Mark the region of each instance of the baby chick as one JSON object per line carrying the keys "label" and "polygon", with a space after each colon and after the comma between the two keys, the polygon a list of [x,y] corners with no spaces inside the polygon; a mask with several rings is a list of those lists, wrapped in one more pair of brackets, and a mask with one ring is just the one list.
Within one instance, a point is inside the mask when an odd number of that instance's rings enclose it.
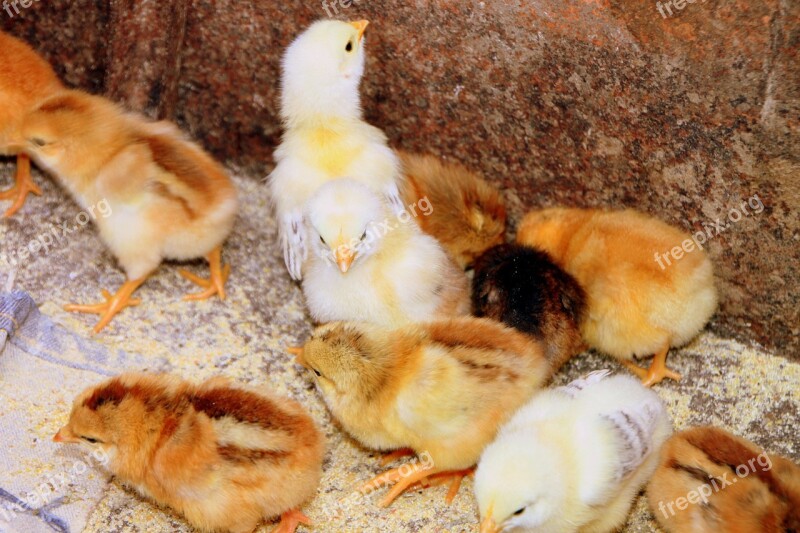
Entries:
{"label": "baby chick", "polygon": [[671,424],[664,405],[656,394],[628,376],[608,376],[608,371],[599,371],[561,387],[541,392],[517,412],[499,432],[497,439],[483,452],[475,477],[475,491],[482,519],[481,532],[518,531],[555,533],[585,531],[600,533],[613,531],[624,524],[634,498],[656,468],[659,448],[671,433]]}
{"label": "baby chick", "polygon": [[472,285],[473,314],[495,319],[540,339],[547,347],[547,357],[557,369],[572,356],[582,351],[584,347],[580,332],[580,325],[585,313],[585,293],[574,278],[558,267],[546,253],[529,247],[513,244],[504,244],[491,248],[478,258],[475,264]]}
{"label": "baby chick", "polygon": [[435,239],[425,234],[411,221],[408,212],[395,217],[384,197],[367,186],[349,179],[339,179],[321,186],[307,205],[308,234],[312,236],[311,254],[304,272],[303,289],[311,315],[316,322],[342,320],[367,321],[387,325],[426,321],[438,317],[469,314],[469,290],[467,276],[456,265]]}
{"label": "baby chick", "polygon": [[424,232],[436,238],[462,268],[468,268],[481,253],[492,246],[503,242],[506,224],[506,209],[500,192],[482,179],[459,164],[453,163],[445,164],[435,157],[428,155],[419,155],[398,151],[403,171],[404,178],[401,183],[402,201],[407,205],[421,204],[425,200],[430,206],[429,212],[414,218]]}
{"label": "baby chick", "polygon": [[25,150],[25,146],[18,138],[19,128],[24,117],[39,101],[62,90],[63,86],[49,63],[41,57],[27,44],[5,33],[0,32],[0,156],[17,155],[17,167],[14,187],[5,191],[0,191],[0,199],[13,199],[13,203],[5,213],[4,217],[10,217],[20,209],[25,201],[28,193],[40,195],[42,190],[32,181],[30,173],[30,159]]}
{"label": "baby chick", "polygon": [[324,441],[311,419],[296,402],[232,385],[222,378],[213,378],[197,386],[171,376],[128,373],[121,375],[84,391],[75,400],[68,423],[58,431],[53,440],[62,443],[78,443],[90,448],[101,448],[110,459],[107,468],[122,481],[146,497],[175,510],[201,531],[252,532],[263,519],[282,515],[278,532],[293,532],[298,522],[309,522],[296,508],[315,494],[321,475]]}
{"label": "baby chick", "polygon": [[367,184],[386,196],[398,212],[401,207],[397,183],[400,176],[399,161],[387,144],[385,133],[363,121],[359,95],[359,84],[364,71],[364,32],[368,22],[364,20],[349,23],[335,20],[324,20],[316,22],[295,39],[285,52],[282,65],[281,115],[285,129],[282,141],[274,155],[276,166],[268,179],[280,228],[280,236],[287,268],[293,279],[302,279],[302,266],[309,252],[303,217],[304,205],[317,188],[325,183],[345,176]]}
{"label": "baby chick", "polygon": [[[669,349],[688,343],[703,328],[715,311],[717,303],[712,264],[703,250],[697,249],[688,235],[658,220],[632,210],[612,211],[585,209],[552,208],[530,213],[523,220],[518,230],[517,242],[546,251],[565,270],[577,279],[587,293],[587,313],[582,325],[582,333],[586,344],[621,360],[650,386],[667,378],[680,379],[679,375],[666,367],[666,359]],[[667,265],[657,263],[660,255],[681,247],[691,251]],[[656,354],[648,371],[633,364],[632,358]]]}
{"label": "baby chick", "polygon": [[662,527],[668,532],[717,533],[748,533],[758,531],[764,533],[778,533],[800,531],[800,467],[786,458],[768,454],[753,444],[716,427],[696,427],[676,434],[662,447],[660,464],[647,489],[650,508]]}
{"label": "baby chick", "polygon": [[78,91],[65,91],[46,100],[27,116],[22,129],[28,151],[37,163],[51,171],[84,209],[104,201],[110,206],[109,215],[95,219],[101,236],[124,268],[128,279],[114,296],[104,292],[106,302],[87,306],[79,305],[67,306],[66,310],[102,314],[94,331],[99,332],[122,308],[140,303],[129,297],[160,264],[163,259],[188,260],[206,255],[210,263],[211,278],[207,281],[185,272],[186,277],[207,289],[186,299],[202,299],[217,294],[222,298],[230,267],[221,267],[221,245],[231,231],[237,208],[236,190],[224,169],[197,145],[185,139],[176,127],[166,122],[150,123],[139,117],[126,114],[110,101]]}
{"label": "baby chick", "polygon": [[430,457],[429,466],[406,474],[402,467],[383,474],[364,486],[369,487],[377,481],[396,484],[380,505],[387,506],[408,487],[428,477],[447,472],[459,479],[474,465],[483,449],[493,438],[499,426],[551,376],[552,371],[540,343],[517,331],[487,319],[463,317],[390,329],[366,323],[332,323],[318,327],[303,348],[295,350],[298,362],[313,372],[329,409],[345,430],[367,447],[380,450],[410,449]]}

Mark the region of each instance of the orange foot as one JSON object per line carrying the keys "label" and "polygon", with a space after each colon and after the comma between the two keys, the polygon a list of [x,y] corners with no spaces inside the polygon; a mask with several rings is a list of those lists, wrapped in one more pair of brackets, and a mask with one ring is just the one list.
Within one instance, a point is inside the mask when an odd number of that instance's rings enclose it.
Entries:
{"label": "orange foot", "polygon": [[666,359],[669,349],[668,342],[655,356],[650,366],[647,370],[630,361],[623,361],[624,365],[635,374],[642,379],[642,384],[648,387],[663,381],[666,377],[677,381],[681,379],[681,375],[667,368],[666,363]]}
{"label": "orange foot", "polygon": [[459,471],[443,472],[438,471],[434,468],[426,468],[420,463],[411,463],[387,471],[364,483],[358,490],[363,494],[367,494],[379,488],[393,485],[386,497],[378,504],[382,507],[388,507],[399,496],[408,489],[412,487],[425,488],[442,484],[448,478],[453,477],[446,501],[450,504],[458,491],[463,477],[470,474],[473,469]]}
{"label": "orange foot", "polygon": [[230,265],[228,264],[222,267],[221,260],[221,247],[216,247],[207,257],[210,267],[210,279],[206,280],[192,273],[182,269],[179,272],[183,277],[196,284],[206,289],[199,293],[184,295],[183,301],[208,299],[217,293],[223,301],[226,297],[224,286],[227,281],[230,271]]}
{"label": "orange foot", "polygon": [[100,314],[101,316],[100,320],[94,328],[94,334],[98,333],[121,311],[126,307],[139,305],[142,300],[130,298],[134,291],[145,281],[146,277],[135,280],[130,280],[125,282],[113,296],[107,291],[103,289],[102,293],[106,301],[98,304],[84,305],[78,305],[72,304],[64,306],[64,310],[72,312]]}
{"label": "orange foot", "polygon": [[311,520],[296,508],[282,513],[279,525],[274,529],[272,533],[294,533],[299,524],[312,525]]}
{"label": "orange foot", "polygon": [[380,463],[381,467],[385,467],[397,460],[401,458],[415,455],[415,453],[412,449],[408,448],[402,448],[386,454],[382,456]]}
{"label": "orange foot", "polygon": [[40,189],[32,180],[30,172],[31,166],[30,158],[24,154],[17,154],[17,169],[15,177],[15,185],[11,188],[4,191],[0,191],[0,199],[4,200],[13,199],[14,202],[5,213],[3,217],[10,217],[18,211],[23,206],[27,196],[30,192],[36,195],[41,195],[42,193]]}

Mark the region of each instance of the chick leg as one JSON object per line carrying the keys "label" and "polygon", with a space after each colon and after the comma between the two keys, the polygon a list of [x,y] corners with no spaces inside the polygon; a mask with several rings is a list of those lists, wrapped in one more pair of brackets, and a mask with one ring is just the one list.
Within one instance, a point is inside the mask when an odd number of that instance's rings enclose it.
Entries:
{"label": "chick leg", "polygon": [[310,519],[297,509],[292,509],[282,514],[280,522],[276,529],[274,529],[272,533],[294,533],[299,524],[311,525],[312,524]]}
{"label": "chick leg", "polygon": [[24,204],[28,193],[32,193],[36,195],[42,195],[40,188],[32,181],[30,170],[31,170],[31,162],[29,156],[22,154],[17,154],[17,168],[15,178],[15,185],[11,188],[4,191],[0,191],[0,199],[14,199],[14,202],[5,213],[3,217],[10,217],[18,211]]}
{"label": "chick leg", "polygon": [[676,380],[680,380],[682,376],[666,367],[666,359],[670,346],[667,342],[660,351],[655,355],[651,364],[643,381],[643,385],[647,386],[651,386],[660,382],[667,377]]}
{"label": "chick leg", "polygon": [[229,263],[222,267],[221,250],[221,246],[217,246],[207,257],[210,268],[210,279],[206,280],[195,275],[183,269],[179,271],[182,276],[192,282],[207,289],[199,293],[191,294],[184,296],[184,301],[208,299],[217,293],[223,301],[226,297],[224,286],[227,281],[230,271]]}
{"label": "chick leg", "polygon": [[387,495],[379,504],[380,507],[387,507],[408,488],[414,484],[421,481],[435,472],[430,469],[423,469],[425,468],[411,472],[409,475],[403,476],[398,481],[391,489]]}
{"label": "chick leg", "polygon": [[380,462],[381,467],[385,467],[397,460],[404,457],[412,456],[416,453],[412,449],[408,448],[402,448],[384,455]]}
{"label": "chick leg", "polygon": [[430,482],[430,486],[434,486],[446,483],[450,477],[450,486],[445,500],[448,505],[452,503],[460,488],[463,479],[468,476],[472,475],[475,469],[474,467],[468,469],[457,471],[444,472],[432,475],[428,480]]}
{"label": "chick leg", "polygon": [[103,289],[102,293],[106,301],[102,303],[87,305],[80,305],[72,304],[63,306],[65,310],[71,312],[100,314],[101,318],[93,330],[95,334],[100,332],[116,315],[126,307],[139,305],[142,300],[135,298],[130,298],[133,293],[147,278],[143,277],[138,279],[126,281],[113,296],[107,291]]}

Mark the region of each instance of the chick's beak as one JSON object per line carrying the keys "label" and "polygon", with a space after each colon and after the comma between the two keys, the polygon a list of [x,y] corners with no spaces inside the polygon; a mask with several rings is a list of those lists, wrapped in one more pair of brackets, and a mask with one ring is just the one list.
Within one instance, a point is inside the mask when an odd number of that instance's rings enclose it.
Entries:
{"label": "chick's beak", "polygon": [[355,28],[358,32],[358,39],[360,43],[360,39],[361,40],[365,30],[369,23],[367,20],[361,20],[357,21],[352,21],[348,23]]}
{"label": "chick's beak", "polygon": [[488,509],[485,517],[480,525],[480,533],[499,533],[500,530],[495,523],[492,516],[493,512],[493,507],[491,504]]}
{"label": "chick's beak", "polygon": [[342,273],[346,273],[349,269],[355,259],[356,253],[348,248],[347,246],[340,246],[336,248],[335,255],[336,262],[340,269]]}
{"label": "chick's beak", "polygon": [[78,438],[74,436],[67,426],[63,426],[54,436],[52,441],[59,443],[75,443],[80,442]]}
{"label": "chick's beak", "polygon": [[304,347],[288,347],[286,351],[295,356],[296,362],[302,366],[308,368],[307,362],[305,360],[303,356],[304,352]]}

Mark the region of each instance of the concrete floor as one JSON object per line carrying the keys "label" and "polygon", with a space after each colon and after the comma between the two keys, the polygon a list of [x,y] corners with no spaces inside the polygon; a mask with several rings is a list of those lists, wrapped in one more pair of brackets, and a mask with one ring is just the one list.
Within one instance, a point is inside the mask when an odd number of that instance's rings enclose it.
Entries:
{"label": "concrete floor", "polygon": [[[175,264],[165,264],[137,293],[143,304],[125,311],[94,340],[108,347],[139,353],[153,359],[166,357],[184,378],[198,380],[221,374],[252,385],[266,385],[303,403],[323,429],[329,442],[324,475],[317,497],[304,509],[316,524],[315,531],[477,531],[477,512],[469,479],[451,507],[444,504],[444,487],[404,495],[389,510],[376,507],[379,493],[363,498],[348,498],[356,484],[378,473],[377,455],[361,448],[334,426],[311,380],[282,349],[303,341],[311,330],[299,287],[289,280],[276,244],[276,224],[269,214],[267,189],[260,180],[244,176],[236,178],[243,201],[240,217],[223,253],[232,266],[227,301],[180,302],[182,293],[196,289],[178,275]],[[668,406],[677,429],[699,424],[716,424],[762,445],[766,450],[800,460],[800,445],[796,425],[800,412],[800,365],[778,355],[705,333],[687,347],[672,354],[671,365],[685,377],[680,383],[667,382],[656,387]],[[103,289],[117,289],[124,276],[89,224],[17,266],[16,287],[28,291],[53,320],[81,334],[90,335],[95,317],[67,314],[60,307],[67,302],[95,302]],[[192,530],[179,518],[146,502],[114,482],[92,515],[86,532],[187,532]],[[15,249],[64,222],[73,227],[81,210],[49,180],[37,176],[45,196],[31,199],[16,217],[0,222],[0,252]],[[588,371],[605,368],[623,371],[617,363],[596,354],[585,354],[571,361],[555,378],[554,383],[562,384]],[[642,496],[636,503],[625,531],[657,530]],[[192,268],[206,277],[205,263],[197,262]],[[11,166],[0,167],[0,176],[10,176]]]}

